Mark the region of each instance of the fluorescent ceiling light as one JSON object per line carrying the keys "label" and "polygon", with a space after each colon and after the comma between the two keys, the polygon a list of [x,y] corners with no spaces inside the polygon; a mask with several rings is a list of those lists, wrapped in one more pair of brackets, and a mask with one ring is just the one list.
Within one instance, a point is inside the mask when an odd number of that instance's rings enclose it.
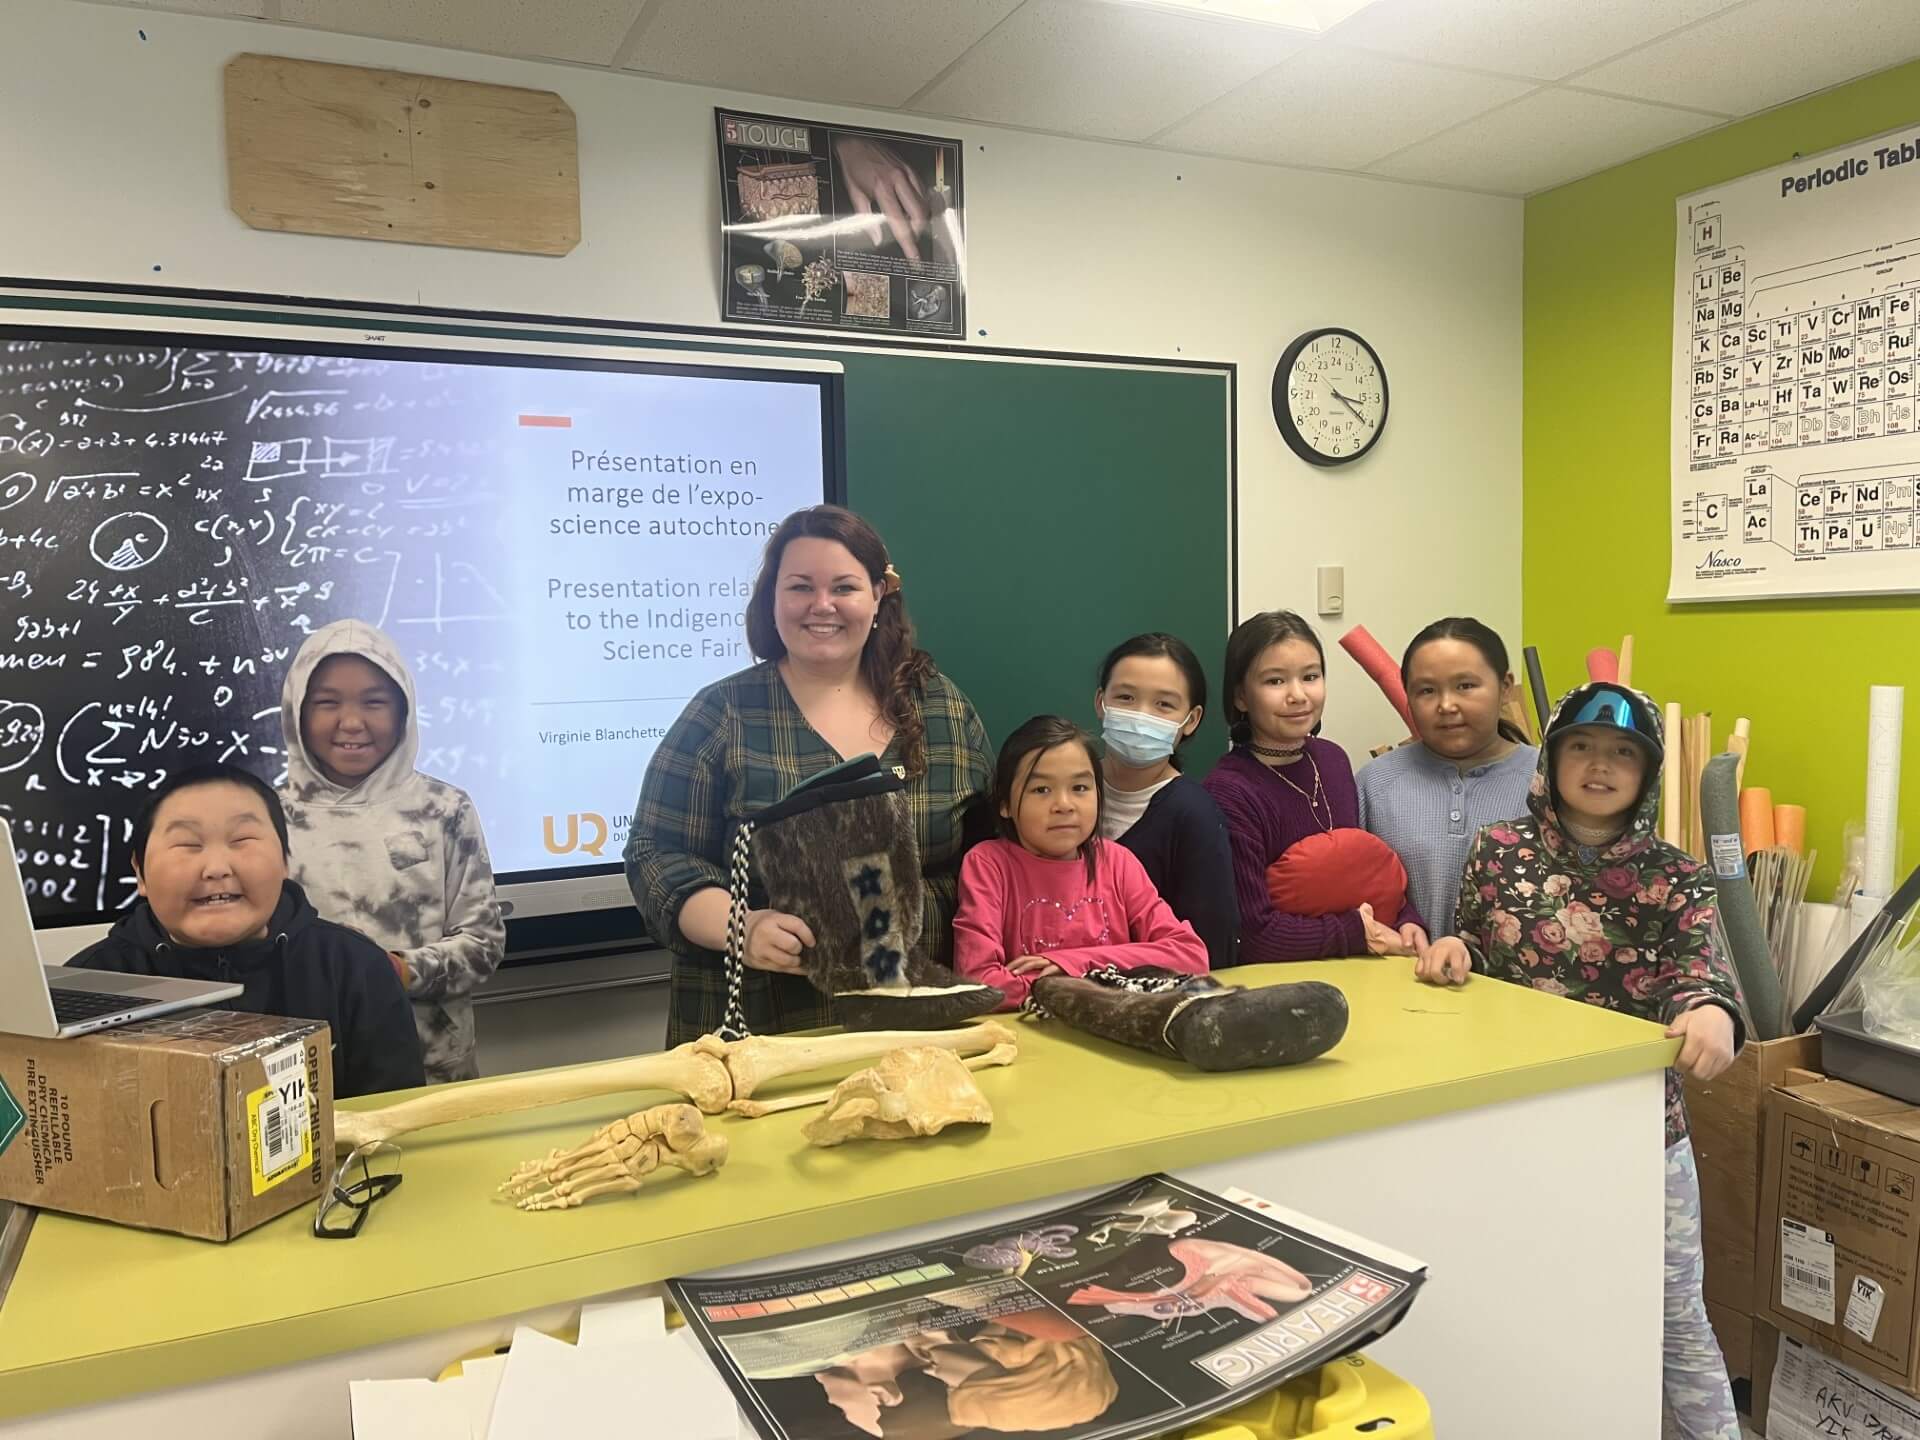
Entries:
{"label": "fluorescent ceiling light", "polygon": [[1318,35],[1363,9],[1373,0],[1107,0],[1107,4],[1128,4],[1186,15],[1200,15],[1229,20],[1256,23]]}

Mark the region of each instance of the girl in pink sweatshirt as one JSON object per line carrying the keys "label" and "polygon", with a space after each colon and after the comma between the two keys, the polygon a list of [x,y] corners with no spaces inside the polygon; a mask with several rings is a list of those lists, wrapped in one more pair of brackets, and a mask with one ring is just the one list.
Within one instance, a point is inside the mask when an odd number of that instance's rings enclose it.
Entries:
{"label": "girl in pink sweatshirt", "polygon": [[1208,952],[1190,925],[1172,913],[1131,851],[1098,837],[1104,792],[1101,770],[1087,735],[1059,716],[1036,716],[1014,731],[999,753],[992,794],[1001,836],[974,846],[962,862],[955,927],[955,967],[961,976],[1002,988],[1009,1009],[1020,1006],[1036,978],[1057,974],[1080,976],[1099,966],[1127,970],[1147,968],[1192,975],[1208,973]]}

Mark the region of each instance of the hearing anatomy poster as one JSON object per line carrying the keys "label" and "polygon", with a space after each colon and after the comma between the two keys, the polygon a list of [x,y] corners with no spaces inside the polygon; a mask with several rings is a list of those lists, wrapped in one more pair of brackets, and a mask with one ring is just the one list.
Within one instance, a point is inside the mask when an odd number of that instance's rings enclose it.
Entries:
{"label": "hearing anatomy poster", "polygon": [[1367,1344],[1398,1323],[1425,1277],[1419,1262],[1330,1238],[1305,1219],[1239,1192],[1217,1195],[1154,1175],[1057,1210],[842,1262],[763,1275],[670,1282],[672,1297],[766,1440],[856,1440],[860,1437],[1013,1433],[1056,1440],[1123,1440],[1160,1435],[1225,1409]]}

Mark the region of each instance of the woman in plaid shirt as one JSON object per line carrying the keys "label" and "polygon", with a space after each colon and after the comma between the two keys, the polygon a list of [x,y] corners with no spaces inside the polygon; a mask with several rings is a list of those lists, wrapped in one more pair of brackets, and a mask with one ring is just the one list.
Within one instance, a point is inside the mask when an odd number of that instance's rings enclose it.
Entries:
{"label": "woman in plaid shirt", "polygon": [[[904,770],[926,886],[924,932],[940,961],[949,961],[964,813],[987,788],[994,755],[971,703],[916,645],[896,574],[879,535],[859,515],[825,504],[789,515],[770,540],[747,607],[747,640],[759,663],[702,689],[672,726],[647,767],[624,856],[629,885],[650,932],[673,952],[667,1044],[675,1045],[720,1028],[727,1003],[724,952],[728,907],[726,856],[734,827],[811,775],[869,751]],[[833,1023],[829,1000],[806,981],[799,957],[815,940],[805,917],[755,907],[748,915],[742,1002],[750,1029],[772,1034]],[[751,903],[765,906],[756,883]]]}

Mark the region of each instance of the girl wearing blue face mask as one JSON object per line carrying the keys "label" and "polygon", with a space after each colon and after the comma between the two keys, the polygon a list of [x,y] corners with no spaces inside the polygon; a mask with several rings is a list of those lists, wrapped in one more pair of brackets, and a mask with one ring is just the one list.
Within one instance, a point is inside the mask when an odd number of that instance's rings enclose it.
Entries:
{"label": "girl wearing blue face mask", "polygon": [[1176,636],[1148,632],[1123,641],[1104,657],[1094,702],[1104,741],[1103,776],[1106,788],[1102,835],[1132,851],[1176,916],[1188,922],[1205,943],[1213,970],[1236,963],[1239,921],[1228,835],[1221,811],[1199,783],[1181,774],[1178,748],[1200,725],[1207,696],[1205,675],[1195,653]]}

